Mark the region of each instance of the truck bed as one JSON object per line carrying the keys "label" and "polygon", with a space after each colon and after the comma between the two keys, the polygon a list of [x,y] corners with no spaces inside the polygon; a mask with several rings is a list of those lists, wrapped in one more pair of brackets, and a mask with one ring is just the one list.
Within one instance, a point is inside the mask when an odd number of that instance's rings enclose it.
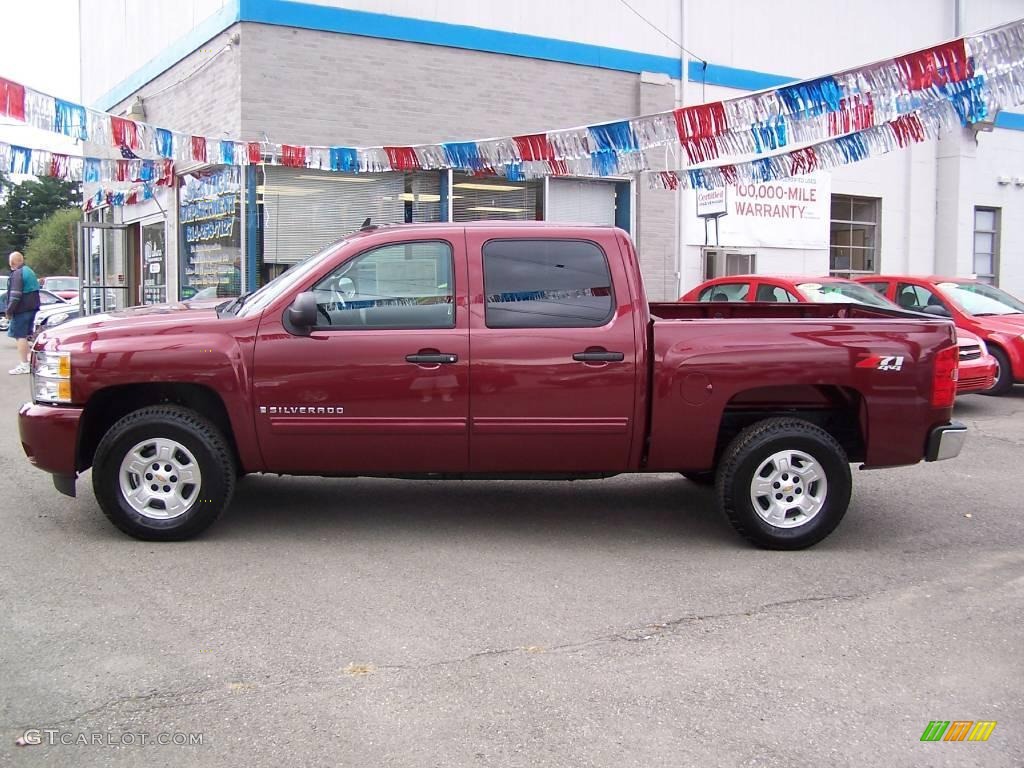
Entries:
{"label": "truck bed", "polygon": [[870,318],[906,318],[923,319],[920,314],[850,303],[790,303],[768,302],[667,302],[649,304],[649,311],[654,320],[737,319],[782,319],[803,318],[826,319]]}

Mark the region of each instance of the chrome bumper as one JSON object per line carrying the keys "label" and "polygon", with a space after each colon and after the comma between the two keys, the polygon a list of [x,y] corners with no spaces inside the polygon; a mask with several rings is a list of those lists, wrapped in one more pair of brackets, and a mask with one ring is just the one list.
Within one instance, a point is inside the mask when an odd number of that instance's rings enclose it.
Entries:
{"label": "chrome bumper", "polygon": [[967,432],[966,426],[959,422],[954,421],[949,424],[934,428],[929,435],[926,451],[925,460],[930,462],[954,458],[960,453],[966,438]]}

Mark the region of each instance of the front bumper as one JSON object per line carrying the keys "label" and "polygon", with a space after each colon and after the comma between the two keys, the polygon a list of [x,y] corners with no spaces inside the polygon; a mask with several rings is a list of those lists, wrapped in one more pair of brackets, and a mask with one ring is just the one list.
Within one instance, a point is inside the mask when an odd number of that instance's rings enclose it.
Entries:
{"label": "front bumper", "polygon": [[989,355],[975,360],[961,362],[958,370],[957,395],[986,391],[994,386],[997,366],[996,360]]}
{"label": "front bumper", "polygon": [[69,483],[73,496],[74,480],[77,475],[76,455],[80,420],[84,409],[65,406],[49,406],[26,403],[20,408],[18,416],[20,439],[29,462],[40,469],[53,474],[56,487],[64,493],[68,493]]}
{"label": "front bumper", "polygon": [[967,430],[966,426],[959,422],[953,421],[948,424],[933,428],[929,435],[926,448],[925,460],[930,462],[954,458],[960,453],[966,438]]}

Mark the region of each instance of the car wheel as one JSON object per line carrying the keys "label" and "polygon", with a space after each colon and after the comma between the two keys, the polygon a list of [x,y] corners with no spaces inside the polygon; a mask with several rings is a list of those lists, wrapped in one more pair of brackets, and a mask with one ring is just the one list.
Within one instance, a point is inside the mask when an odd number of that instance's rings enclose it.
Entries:
{"label": "car wheel", "polygon": [[96,452],[93,469],[93,488],[104,514],[122,531],[138,539],[160,541],[183,540],[198,534],[214,522],[228,504],[233,494],[236,470],[233,454],[225,439],[214,425],[197,413],[183,407],[162,405],[144,408],[129,414],[114,424],[101,440]]}
{"label": "car wheel", "polygon": [[1013,387],[1013,372],[1008,357],[1004,351],[994,346],[989,346],[989,352],[995,359],[997,363],[997,368],[994,385],[989,389],[983,392],[982,394],[994,396],[1006,394]]}
{"label": "car wheel", "polygon": [[716,476],[714,471],[701,471],[699,472],[681,472],[680,474],[692,483],[703,486],[714,486]]}
{"label": "car wheel", "polygon": [[754,544],[769,549],[792,550],[806,548],[822,540],[834,530],[843,517],[849,504],[852,484],[848,458],[839,443],[823,429],[800,419],[772,418],[754,424],[742,431],[729,445],[720,466],[717,488],[718,504],[735,530]]}

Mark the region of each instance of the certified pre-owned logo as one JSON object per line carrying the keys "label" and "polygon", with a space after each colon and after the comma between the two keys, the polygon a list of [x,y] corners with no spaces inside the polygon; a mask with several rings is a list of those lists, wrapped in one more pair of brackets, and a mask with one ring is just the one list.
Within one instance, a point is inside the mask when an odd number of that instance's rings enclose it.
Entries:
{"label": "certified pre-owned logo", "polygon": [[867,368],[882,371],[901,371],[904,361],[904,356],[893,356],[871,355],[862,360],[856,364],[856,368]]}
{"label": "certified pre-owned logo", "polygon": [[974,741],[988,741],[998,721],[930,721],[919,740],[928,742],[943,741],[951,742]]}
{"label": "certified pre-owned logo", "polygon": [[261,414],[274,415],[340,415],[344,413],[344,408],[341,406],[260,406],[259,410]]}

